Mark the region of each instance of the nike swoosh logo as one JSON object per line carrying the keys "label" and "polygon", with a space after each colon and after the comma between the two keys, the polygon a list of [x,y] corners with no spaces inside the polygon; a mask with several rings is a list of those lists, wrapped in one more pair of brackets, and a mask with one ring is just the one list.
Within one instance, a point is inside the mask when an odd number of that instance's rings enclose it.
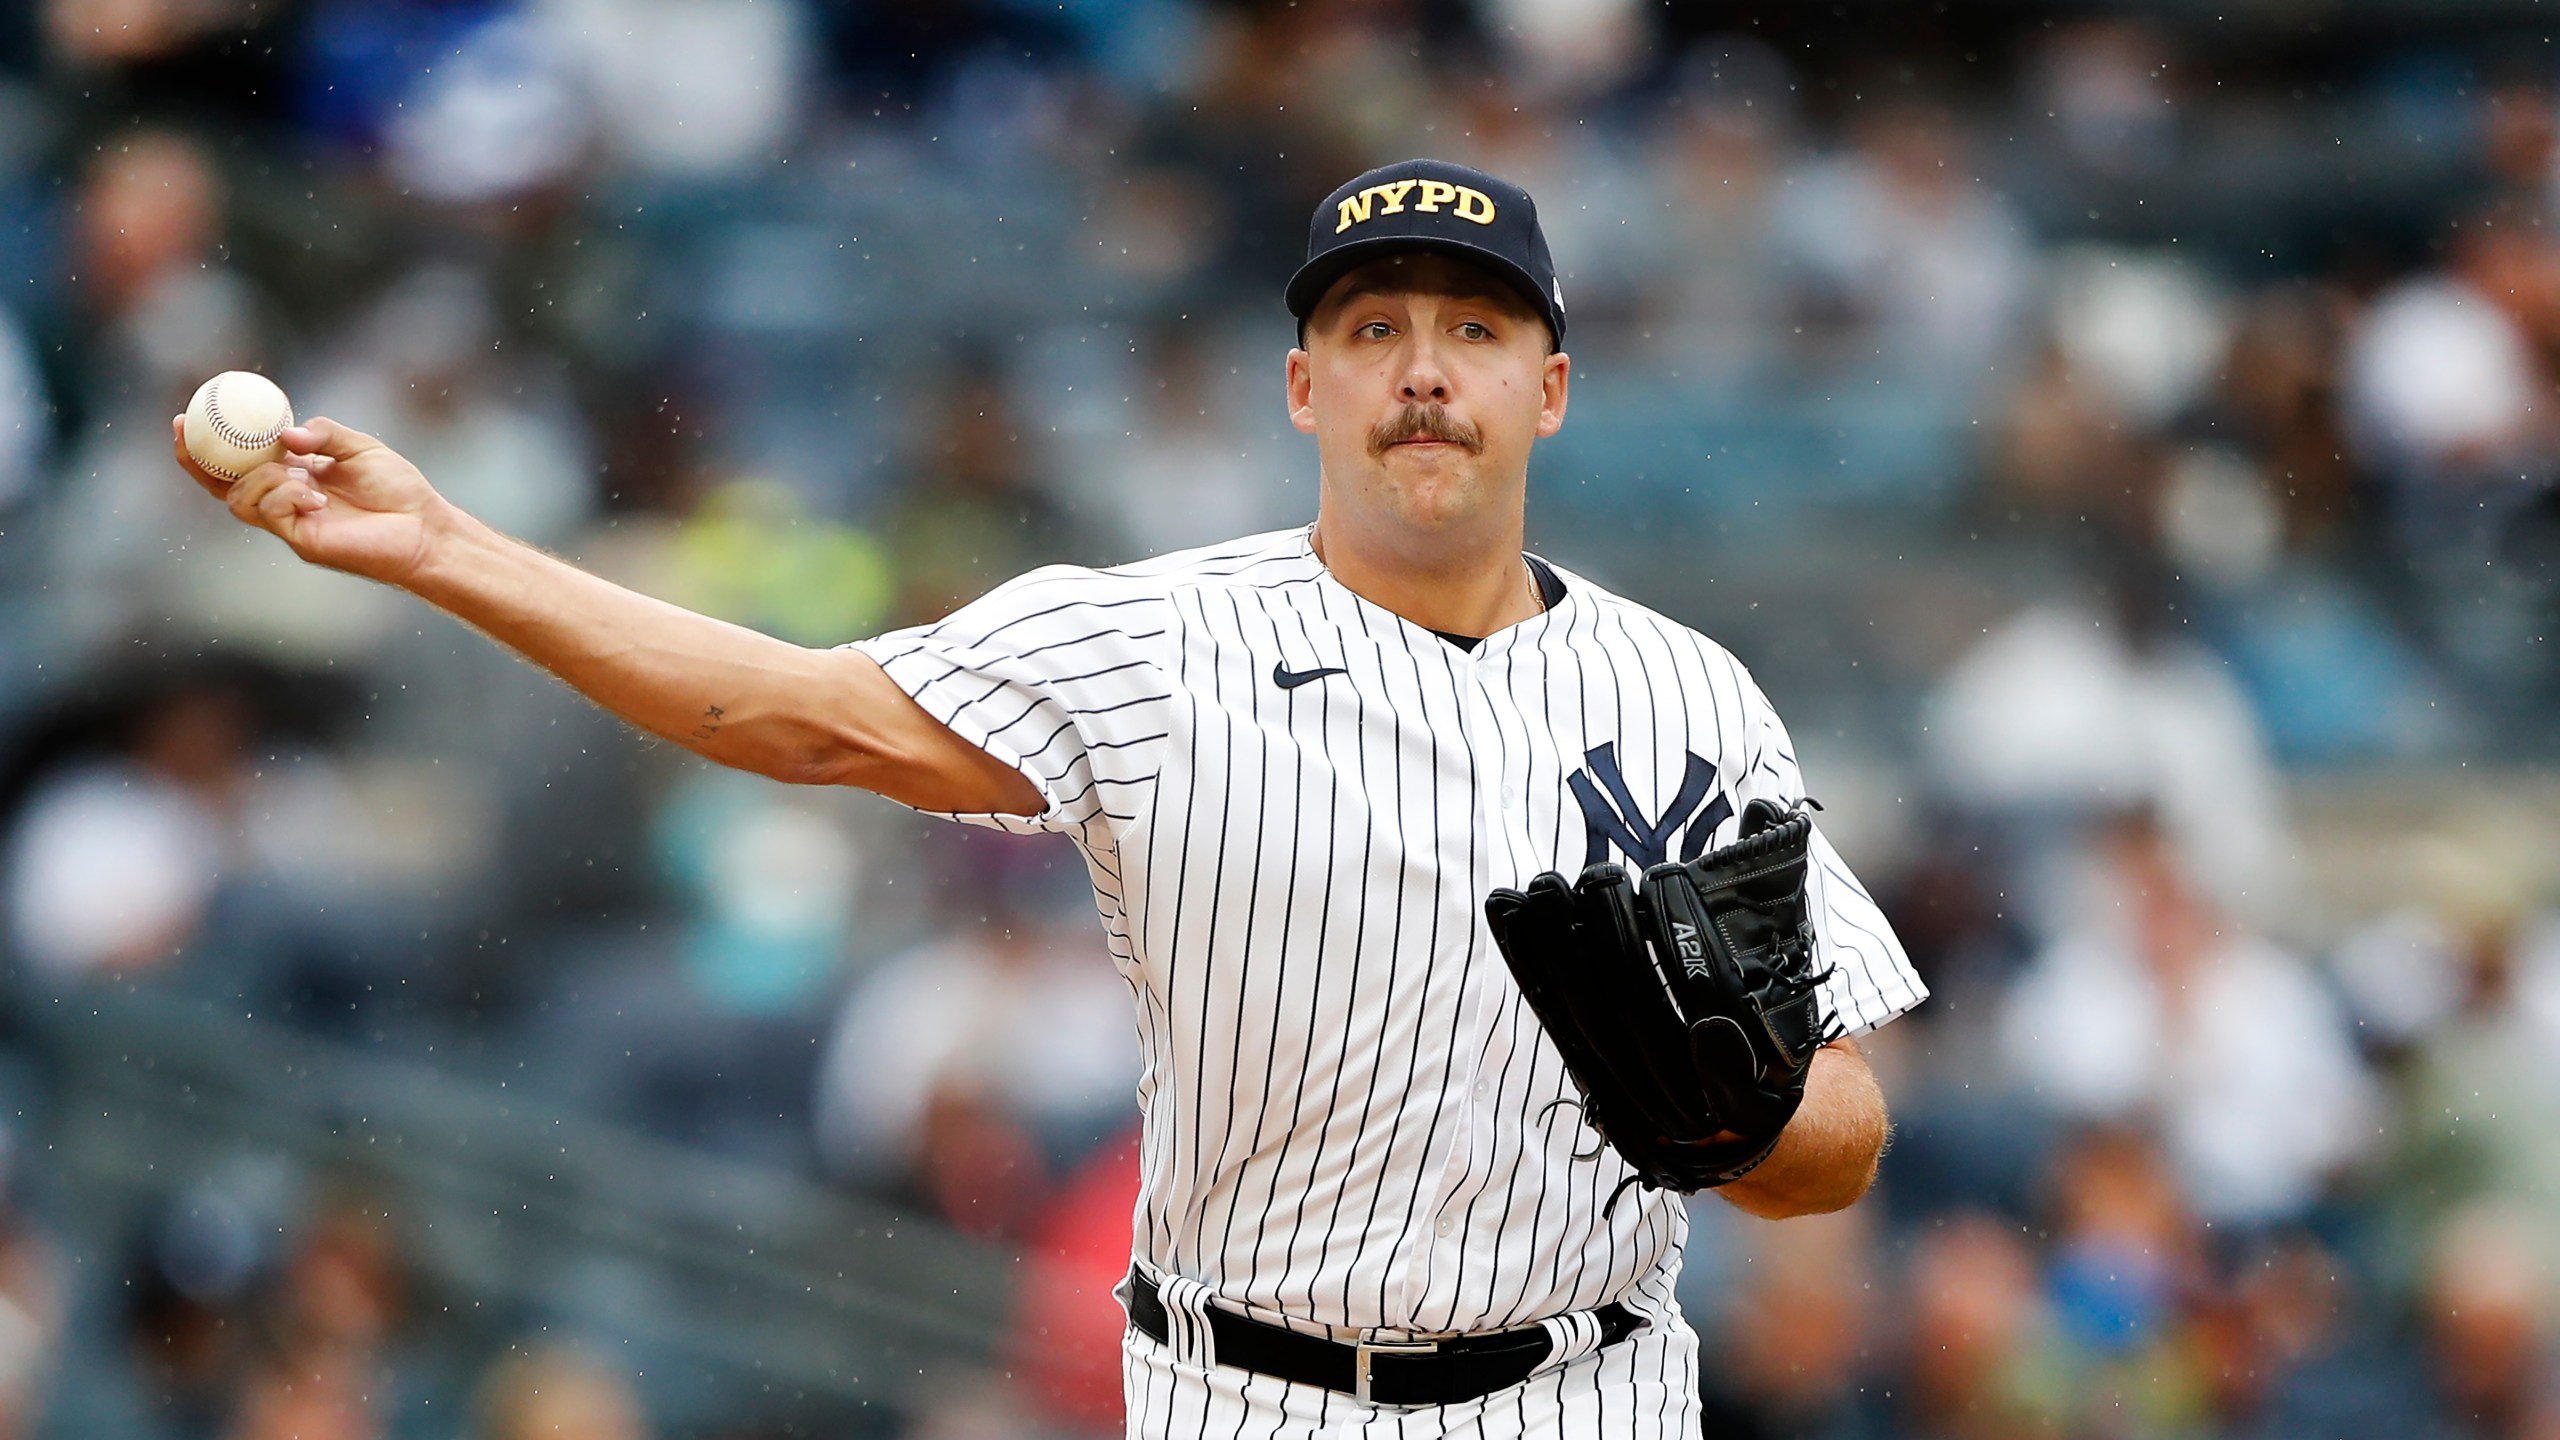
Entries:
{"label": "nike swoosh logo", "polygon": [[1272,675],[1273,682],[1285,691],[1328,676],[1348,674],[1347,669],[1338,667],[1313,669],[1305,671],[1291,671],[1282,663],[1275,663]]}

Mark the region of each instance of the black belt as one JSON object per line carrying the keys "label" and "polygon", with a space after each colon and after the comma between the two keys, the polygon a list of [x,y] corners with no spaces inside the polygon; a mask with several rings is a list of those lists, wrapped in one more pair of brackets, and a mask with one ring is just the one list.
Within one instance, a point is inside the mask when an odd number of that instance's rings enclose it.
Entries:
{"label": "black belt", "polygon": [[[1350,1393],[1363,1401],[1403,1406],[1457,1403],[1480,1398],[1525,1380],[1552,1352],[1548,1333],[1538,1326],[1431,1341],[1346,1343],[1302,1333],[1211,1307],[1207,1314],[1217,1362],[1294,1382]],[[1141,1332],[1162,1344],[1169,1335],[1168,1317],[1156,1285],[1134,1269],[1130,1278],[1128,1310],[1131,1322]],[[1618,1343],[1647,1322],[1615,1301],[1591,1312],[1600,1326],[1603,1346]]]}

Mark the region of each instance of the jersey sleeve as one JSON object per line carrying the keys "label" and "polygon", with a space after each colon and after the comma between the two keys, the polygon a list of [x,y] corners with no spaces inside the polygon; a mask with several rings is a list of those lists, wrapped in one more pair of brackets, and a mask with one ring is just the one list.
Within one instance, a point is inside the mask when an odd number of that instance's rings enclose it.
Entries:
{"label": "jersey sleeve", "polygon": [[[1819,963],[1832,969],[1825,996],[1851,1035],[1868,1032],[1913,1008],[1929,994],[1879,906],[1816,824],[1812,838],[1807,888],[1814,920]],[[1742,684],[1747,724],[1747,772],[1735,788],[1737,805],[1764,798],[1791,804],[1807,796],[1792,743],[1776,712],[1754,682]]]}
{"label": "jersey sleeve", "polygon": [[1061,565],[1032,572],[999,587],[937,623],[892,632],[850,645],[879,663],[892,681],[955,734],[1030,779],[1047,804],[1038,815],[948,814],[949,818],[1011,831],[1092,835],[1112,822],[1133,819],[1134,796],[1155,778],[1172,689],[1161,662],[1172,609],[1163,588],[1143,580]]}

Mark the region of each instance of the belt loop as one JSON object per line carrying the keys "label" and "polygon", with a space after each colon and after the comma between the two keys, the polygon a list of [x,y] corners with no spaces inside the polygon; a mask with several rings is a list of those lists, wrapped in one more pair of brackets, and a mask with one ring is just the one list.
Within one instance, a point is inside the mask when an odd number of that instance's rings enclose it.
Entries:
{"label": "belt loop", "polygon": [[1602,1348],[1605,1337],[1599,1318],[1594,1311],[1575,1311],[1545,1319],[1539,1322],[1550,1338],[1550,1353],[1532,1373],[1542,1373],[1568,1364]]}
{"label": "belt loop", "polygon": [[1178,1362],[1206,1369],[1217,1365],[1215,1341],[1209,1320],[1209,1289],[1204,1283],[1184,1277],[1167,1275],[1158,1282],[1158,1293],[1167,1315],[1167,1344]]}

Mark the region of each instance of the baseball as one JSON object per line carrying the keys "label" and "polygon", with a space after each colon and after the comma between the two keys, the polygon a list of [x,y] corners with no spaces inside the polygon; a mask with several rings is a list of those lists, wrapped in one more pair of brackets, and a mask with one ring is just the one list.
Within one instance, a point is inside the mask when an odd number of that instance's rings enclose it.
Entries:
{"label": "baseball", "polygon": [[295,422],[288,396],[273,381],[252,372],[227,371],[210,378],[195,391],[185,415],[185,441],[188,454],[207,472],[233,481],[241,478],[259,465],[280,458],[283,453],[278,431]]}

